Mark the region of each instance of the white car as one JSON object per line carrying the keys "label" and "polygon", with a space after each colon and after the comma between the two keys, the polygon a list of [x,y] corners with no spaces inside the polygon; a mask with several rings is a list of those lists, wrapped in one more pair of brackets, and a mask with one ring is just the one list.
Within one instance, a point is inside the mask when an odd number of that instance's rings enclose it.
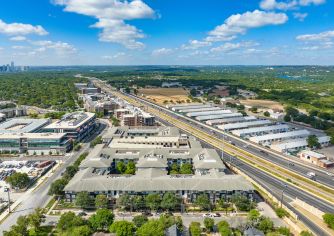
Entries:
{"label": "white car", "polygon": [[333,176],[333,173],[327,172],[325,173],[329,176]]}

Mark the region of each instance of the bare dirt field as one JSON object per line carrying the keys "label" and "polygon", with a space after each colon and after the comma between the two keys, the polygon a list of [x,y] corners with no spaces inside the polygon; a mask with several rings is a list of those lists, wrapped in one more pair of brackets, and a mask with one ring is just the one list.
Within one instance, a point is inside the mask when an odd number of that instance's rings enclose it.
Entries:
{"label": "bare dirt field", "polygon": [[179,102],[185,103],[187,102],[189,93],[188,91],[182,88],[151,88],[147,89],[139,89],[138,91],[138,95],[142,96],[155,102],[159,104],[164,104],[164,101],[168,101],[168,103],[181,103]]}
{"label": "bare dirt field", "polygon": [[284,106],[278,102],[266,100],[252,99],[248,99],[246,100],[240,100],[240,103],[247,106],[252,106],[262,108],[266,108],[271,109],[284,110]]}

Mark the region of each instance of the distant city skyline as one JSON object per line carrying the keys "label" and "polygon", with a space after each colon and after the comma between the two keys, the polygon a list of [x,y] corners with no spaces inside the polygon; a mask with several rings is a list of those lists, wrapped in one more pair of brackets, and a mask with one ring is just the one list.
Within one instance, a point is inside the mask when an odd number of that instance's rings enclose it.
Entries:
{"label": "distant city skyline", "polygon": [[237,0],[233,1],[223,0],[194,1],[184,0],[132,0],[125,1],[117,0],[37,0],[33,1],[19,0],[3,0],[0,9],[0,65],[14,60],[16,64],[34,66],[55,65],[249,65],[332,65],[334,60],[334,2],[327,0],[259,0],[253,1]]}

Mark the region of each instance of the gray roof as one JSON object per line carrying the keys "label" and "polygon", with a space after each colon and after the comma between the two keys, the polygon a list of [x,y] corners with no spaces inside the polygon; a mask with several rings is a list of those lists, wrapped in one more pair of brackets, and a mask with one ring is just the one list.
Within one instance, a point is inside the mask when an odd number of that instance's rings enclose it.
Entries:
{"label": "gray roof", "polygon": [[27,133],[34,132],[38,130],[46,125],[50,123],[50,119],[26,119],[22,118],[18,119],[19,118],[15,118],[4,122],[0,124],[0,133]]}
{"label": "gray roof", "polygon": [[123,137],[132,136],[138,136],[142,135],[143,136],[147,135],[150,136],[163,136],[168,137],[177,136],[181,135],[178,129],[174,127],[167,127],[161,126],[157,127],[153,126],[153,127],[149,126],[139,127],[133,127],[123,126],[121,127],[113,127],[108,130],[103,136],[104,139],[110,139],[123,136]]}
{"label": "gray roof", "polygon": [[65,191],[70,192],[77,192],[86,191],[90,192],[103,191],[129,191],[133,192],[154,191],[179,191],[181,190],[190,191],[251,191],[254,189],[251,183],[241,176],[237,175],[226,175],[218,178],[211,175],[206,175],[200,176],[196,175],[183,177],[178,177],[167,175],[157,176],[156,173],[157,170],[147,169],[143,171],[140,175],[126,176],[119,176],[115,177],[110,175],[98,175],[93,173],[94,169],[92,168],[88,168],[78,172],[71,180],[65,188]]}

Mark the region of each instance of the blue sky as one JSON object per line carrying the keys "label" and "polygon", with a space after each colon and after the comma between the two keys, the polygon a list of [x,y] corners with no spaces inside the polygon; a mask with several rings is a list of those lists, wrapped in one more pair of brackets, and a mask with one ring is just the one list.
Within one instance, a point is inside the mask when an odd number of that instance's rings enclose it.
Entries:
{"label": "blue sky", "polygon": [[334,1],[328,0],[208,0],[204,1],[184,0],[57,0],[2,0],[0,10],[0,64],[8,63],[12,60],[21,65],[113,65],[166,64],[199,65],[203,64],[226,65],[243,64],[248,65],[269,64],[273,65],[290,64],[319,64],[324,65],[333,64],[334,54]]}

